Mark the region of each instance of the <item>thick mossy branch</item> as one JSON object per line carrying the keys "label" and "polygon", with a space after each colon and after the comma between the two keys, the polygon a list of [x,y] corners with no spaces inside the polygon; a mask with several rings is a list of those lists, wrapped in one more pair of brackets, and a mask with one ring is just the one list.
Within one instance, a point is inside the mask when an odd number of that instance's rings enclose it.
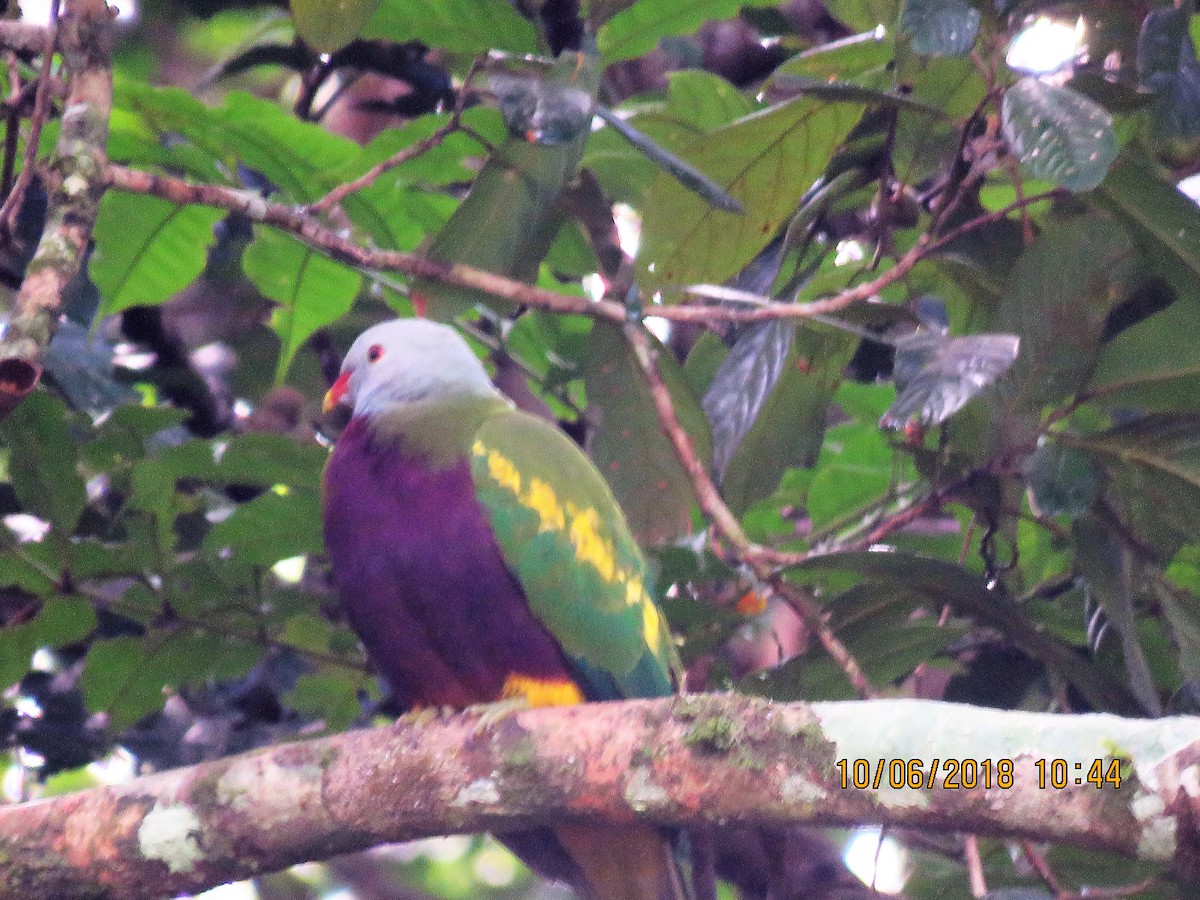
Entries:
{"label": "thick mossy branch", "polygon": [[65,289],[78,272],[91,236],[99,203],[105,187],[106,148],[112,100],[111,48],[113,15],[103,0],[67,0],[60,26],[58,43],[69,77],[59,137],[48,167],[49,202],[45,227],[0,341],[0,417],[6,414],[35,387],[40,374],[40,361],[57,325]]}
{"label": "thick mossy branch", "polygon": [[[287,745],[39,802],[0,809],[0,898],[141,897],[192,891],[294,863],[420,836],[487,830],[501,832],[539,824],[594,820],[727,824],[802,822],[830,825],[874,823],[1062,842],[1163,863],[1184,877],[1200,877],[1200,717],[1132,721],[1108,715],[1062,716],[999,711],[926,701],[879,700],[860,703],[782,704],[731,695],[694,695],[683,698],[522,711],[490,723],[476,711],[447,718],[405,717],[393,726]],[[1099,759],[1101,787],[1087,779]]]}

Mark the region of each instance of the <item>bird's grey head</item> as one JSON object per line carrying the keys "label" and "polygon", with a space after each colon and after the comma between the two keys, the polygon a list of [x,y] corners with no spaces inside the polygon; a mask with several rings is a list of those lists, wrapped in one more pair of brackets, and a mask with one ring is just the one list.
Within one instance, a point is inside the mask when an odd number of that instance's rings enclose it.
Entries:
{"label": "bird's grey head", "polygon": [[348,404],[356,416],[379,414],[415,402],[475,396],[490,397],[499,396],[482,364],[462,337],[451,327],[421,319],[399,319],[374,326],[361,334],[352,345],[343,362],[340,376],[326,396],[326,409],[340,403]]}

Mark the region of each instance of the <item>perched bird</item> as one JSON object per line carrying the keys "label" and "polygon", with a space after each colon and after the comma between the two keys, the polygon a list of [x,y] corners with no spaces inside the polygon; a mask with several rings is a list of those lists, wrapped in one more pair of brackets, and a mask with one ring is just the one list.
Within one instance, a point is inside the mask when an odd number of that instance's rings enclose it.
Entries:
{"label": "perched bird", "polygon": [[[327,411],[341,402],[353,413],[329,460],[324,479],[324,536],[337,590],[349,619],[372,660],[404,707],[458,707],[509,699],[540,706],[673,694],[681,672],[665,620],[655,600],[646,564],[606,483],[589,459],[552,424],[517,410],[494,388],[481,361],[451,327],[411,318],[376,325],[355,340],[324,403]],[[586,897],[602,900],[647,900],[683,896],[682,883],[666,835],[650,826],[564,826],[503,836],[510,846],[542,873],[570,882]]]}

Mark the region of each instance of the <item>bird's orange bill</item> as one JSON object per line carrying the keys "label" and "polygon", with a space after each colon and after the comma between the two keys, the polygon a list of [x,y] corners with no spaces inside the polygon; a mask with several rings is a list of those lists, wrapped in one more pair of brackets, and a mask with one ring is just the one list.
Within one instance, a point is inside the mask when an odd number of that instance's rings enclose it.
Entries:
{"label": "bird's orange bill", "polygon": [[322,412],[326,414],[330,413],[343,399],[347,392],[349,383],[350,373],[348,371],[341,374],[324,396],[322,407]]}

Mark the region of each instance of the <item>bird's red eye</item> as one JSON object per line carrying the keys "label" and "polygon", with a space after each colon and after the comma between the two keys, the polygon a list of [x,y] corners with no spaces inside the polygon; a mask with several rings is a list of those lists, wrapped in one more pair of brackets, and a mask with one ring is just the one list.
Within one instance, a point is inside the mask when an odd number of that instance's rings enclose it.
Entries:
{"label": "bird's red eye", "polygon": [[384,353],[384,348],[379,344],[374,344],[369,347],[367,353],[367,358],[368,362],[373,363],[380,359]]}

